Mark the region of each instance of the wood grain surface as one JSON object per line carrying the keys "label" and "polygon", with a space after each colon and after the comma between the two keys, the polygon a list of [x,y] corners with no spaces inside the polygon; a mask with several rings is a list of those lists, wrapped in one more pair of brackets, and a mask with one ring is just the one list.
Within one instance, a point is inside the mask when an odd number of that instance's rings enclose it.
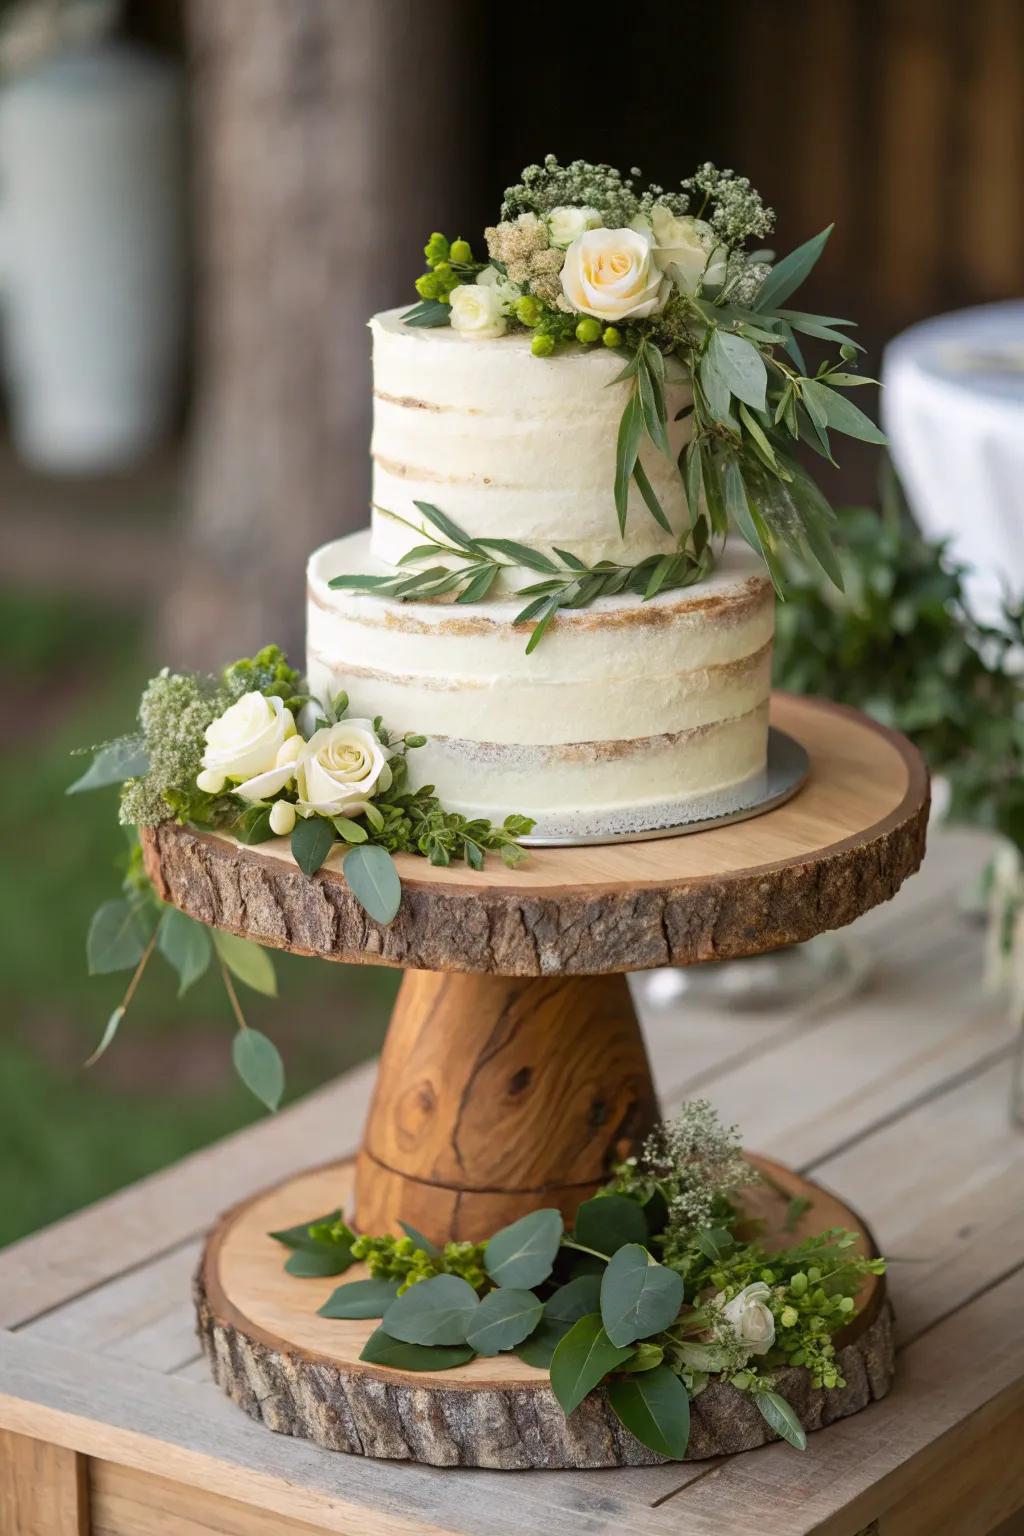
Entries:
{"label": "wood grain surface", "polygon": [[539,1206],[559,1206],[567,1216],[608,1177],[614,1164],[635,1152],[657,1118],[653,1082],[634,1006],[624,977],[510,978],[411,971],[405,975],[386,1038],[358,1165],[355,1218],[361,1231],[397,1231],[404,1218],[434,1241],[479,1240]]}
{"label": "wood grain surface", "polygon": [[170,823],[143,832],[146,867],[160,895],[203,921],[277,948],[344,961],[444,971],[475,971],[511,975],[586,975],[685,964],[763,952],[845,924],[892,895],[921,862],[928,811],[928,777],[920,756],[906,739],[843,707],[779,694],[773,701],[773,722],[801,741],[812,759],[809,781],[789,803],[752,820],[676,838],[583,848],[533,850],[522,867],[509,872],[493,859],[479,873],[460,865],[438,870],[421,858],[399,857],[404,896],[398,915],[386,928],[369,919],[350,893],[334,853],[311,881],[297,869],[284,838],[246,849],[226,837],[197,833]]}
{"label": "wood grain surface", "polygon": [[[331,1449],[439,1465],[478,1466],[504,1469],[649,1465],[659,1460],[622,1428],[602,1393],[593,1394],[567,1421],[549,1389],[547,1374],[509,1354],[477,1358],[465,1367],[427,1375],[392,1370],[360,1361],[359,1354],[377,1322],[323,1319],[316,1312],[338,1284],[366,1277],[364,1265],[347,1270],[343,1280],[303,1280],[286,1274],[282,1247],[267,1235],[349,1201],[354,1170],[350,1162],[310,1171],[258,1196],[226,1216],[210,1240],[196,1279],[200,1333],[215,1379],[245,1410],[279,1432],[305,1436]],[[779,1386],[809,1431],[848,1415],[886,1394],[893,1371],[891,1320],[882,1277],[867,1277],[858,1296],[858,1316],[836,1339],[846,1387],[815,1391],[806,1370],[789,1368],[778,1373]],[[832,1194],[776,1163],[752,1157],[765,1180],[745,1195],[744,1209],[763,1223],[766,1246],[779,1247],[837,1225],[858,1231],[861,1251],[874,1252],[872,1239],[857,1216]],[[773,1438],[755,1406],[727,1383],[715,1382],[693,1403],[690,1460],[751,1449]],[[791,1232],[786,1230],[788,1203],[792,1196],[805,1196],[813,1202]]]}

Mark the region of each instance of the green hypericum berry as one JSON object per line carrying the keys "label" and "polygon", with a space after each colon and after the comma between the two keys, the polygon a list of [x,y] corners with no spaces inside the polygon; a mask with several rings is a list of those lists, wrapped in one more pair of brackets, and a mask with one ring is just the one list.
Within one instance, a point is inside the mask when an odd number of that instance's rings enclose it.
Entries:
{"label": "green hypericum berry", "polygon": [[531,350],[534,356],[545,357],[552,355],[555,350],[555,342],[552,336],[545,334],[538,334],[532,339]]}
{"label": "green hypericum berry", "polygon": [[794,1328],[799,1320],[799,1315],[796,1309],[792,1307],[785,1307],[782,1311],[780,1319],[781,1323],[784,1328]]}
{"label": "green hypericum berry", "polygon": [[530,295],[524,295],[517,300],[515,306],[516,315],[521,323],[531,328],[537,325],[542,317],[541,307],[536,299]]}
{"label": "green hypericum berry", "polygon": [[603,345],[612,348],[620,347],[623,343],[623,338],[621,333],[616,327],[606,327],[602,336]]}
{"label": "green hypericum berry", "polygon": [[593,344],[601,339],[602,332],[600,324],[595,318],[584,318],[576,326],[575,334],[578,341],[585,344]]}
{"label": "green hypericum berry", "polygon": [[433,232],[429,238],[424,248],[424,254],[428,264],[432,267],[438,263],[447,260],[450,255],[450,246],[446,237],[441,232]]}
{"label": "green hypericum berry", "polygon": [[458,237],[451,245],[449,255],[450,260],[457,263],[468,263],[472,261],[472,250],[468,241]]}
{"label": "green hypericum berry", "polygon": [[790,1281],[789,1288],[794,1296],[801,1296],[806,1292],[808,1284],[808,1275],[801,1271],[793,1275]]}

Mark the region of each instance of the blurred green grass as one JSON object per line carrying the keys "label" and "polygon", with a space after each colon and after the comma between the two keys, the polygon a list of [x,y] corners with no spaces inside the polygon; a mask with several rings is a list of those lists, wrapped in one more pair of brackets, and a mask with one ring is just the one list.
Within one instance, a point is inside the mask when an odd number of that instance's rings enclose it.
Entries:
{"label": "blurred green grass", "polygon": [[[0,1246],[259,1118],[264,1112],[237,1081],[229,1064],[233,1022],[219,978],[210,973],[178,1003],[174,974],[155,956],[108,1055],[87,1072],[81,1068],[126,985],[126,976],[88,977],[83,943],[91,914],[100,902],[118,894],[124,835],[116,824],[116,790],[65,798],[65,788],[86,764],[70,754],[130,727],[141,687],[151,670],[142,622],[76,600],[0,593],[0,665],[15,697],[7,719],[16,722],[0,742],[0,836],[4,875],[0,888],[0,926],[4,1006],[0,1019]],[[275,1001],[242,989],[247,1018],[274,1038],[286,1061],[289,1101],[377,1051],[399,977],[393,972],[276,956],[280,995]],[[310,1148],[311,1162],[331,1156],[332,1147]]]}

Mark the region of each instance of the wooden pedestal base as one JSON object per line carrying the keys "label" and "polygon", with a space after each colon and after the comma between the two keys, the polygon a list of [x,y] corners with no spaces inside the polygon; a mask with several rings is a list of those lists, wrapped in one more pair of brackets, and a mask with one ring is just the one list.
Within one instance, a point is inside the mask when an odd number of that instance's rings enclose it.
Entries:
{"label": "wooden pedestal base", "polygon": [[646,1053],[624,976],[532,979],[409,971],[404,978],[388,1032],[356,1174],[354,1222],[359,1231],[399,1231],[399,1220],[409,1221],[433,1241],[479,1240],[539,1206],[558,1206],[567,1218],[609,1175],[613,1165],[636,1150],[656,1119],[656,1103]]}
{"label": "wooden pedestal base", "polygon": [[[594,1394],[566,1421],[550,1390],[547,1375],[510,1355],[477,1359],[464,1368],[429,1375],[401,1372],[359,1362],[359,1353],[376,1323],[324,1320],[316,1314],[339,1280],[299,1280],[283,1271],[284,1251],[266,1234],[346,1203],[352,1186],[353,1164],[343,1163],[305,1173],[241,1205],[223,1219],[209,1241],[195,1284],[200,1335],[216,1381],[242,1408],[274,1430],[310,1439],[327,1448],[376,1457],[500,1469],[598,1467],[650,1464],[658,1460],[621,1427],[601,1393]],[[831,1391],[814,1390],[805,1369],[780,1371],[778,1386],[809,1431],[856,1412],[887,1392],[893,1373],[891,1317],[881,1278],[869,1277],[858,1300],[859,1315],[837,1340],[845,1387]],[[746,1207],[766,1222],[767,1242],[782,1246],[837,1224],[859,1231],[866,1250],[872,1241],[857,1217],[830,1194],[780,1166],[754,1158],[772,1180],[747,1193]],[[750,1399],[726,1384],[714,1384],[694,1400],[689,1460],[752,1449],[772,1437]],[[807,1195],[813,1202],[794,1233],[783,1231],[790,1196]],[[363,1268],[347,1271],[344,1281],[363,1277]]]}

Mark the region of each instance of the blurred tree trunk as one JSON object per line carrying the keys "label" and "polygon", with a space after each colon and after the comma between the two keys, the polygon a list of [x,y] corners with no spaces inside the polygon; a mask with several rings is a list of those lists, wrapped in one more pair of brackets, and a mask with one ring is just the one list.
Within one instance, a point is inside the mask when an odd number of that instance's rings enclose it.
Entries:
{"label": "blurred tree trunk", "polygon": [[367,522],[370,386],[368,316],[409,296],[425,236],[473,202],[473,104],[465,95],[473,74],[472,12],[458,0],[440,1],[427,11],[409,0],[246,0],[245,6],[189,0],[199,306],[187,529],[165,611],[163,643],[175,664],[210,665],[275,638],[301,656],[306,557],[317,544]]}

